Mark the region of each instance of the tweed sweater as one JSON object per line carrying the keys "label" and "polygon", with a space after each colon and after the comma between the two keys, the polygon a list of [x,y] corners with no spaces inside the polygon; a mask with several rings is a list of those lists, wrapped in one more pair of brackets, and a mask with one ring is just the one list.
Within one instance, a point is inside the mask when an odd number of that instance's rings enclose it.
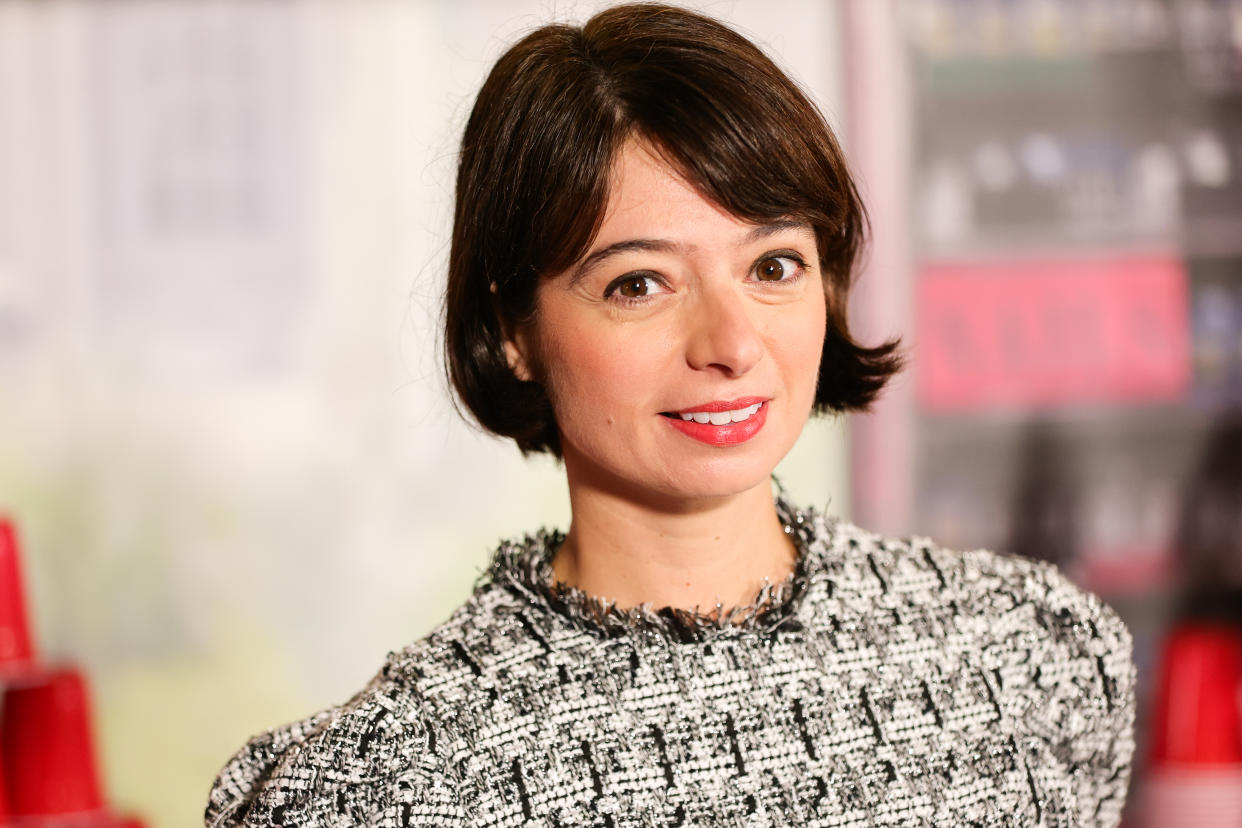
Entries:
{"label": "tweed sweater", "polygon": [[795,510],[781,499],[777,511],[799,550],[794,572],[779,584],[764,583],[754,602],[729,612],[619,607],[553,580],[550,560],[564,536],[553,530],[501,544],[468,600],[421,640],[390,656],[368,686],[344,703],[253,738],[220,771],[205,811],[206,826],[753,826],[1116,826],[1130,776],[1135,679],[1129,632],[1110,608],[1045,563],[989,551],[949,551],[922,537],[886,538],[813,511]]}

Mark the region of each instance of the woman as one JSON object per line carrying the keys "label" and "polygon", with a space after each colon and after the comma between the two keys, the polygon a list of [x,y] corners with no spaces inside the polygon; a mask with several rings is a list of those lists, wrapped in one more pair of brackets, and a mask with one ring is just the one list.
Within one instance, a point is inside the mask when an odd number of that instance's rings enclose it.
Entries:
{"label": "woman", "polygon": [[205,821],[212,826],[335,825],[721,826],[726,825],[1116,825],[1129,778],[1134,681],[1128,632],[1112,611],[1044,563],[982,551],[950,552],[923,538],[888,539],[773,497],[771,475],[813,412],[863,410],[899,366],[896,341],[868,349],[850,339],[845,308],[865,216],[835,139],[812,104],[758,49],[722,24],[684,10],[646,4],[612,8],[578,27],[547,25],[502,55],[478,96],[463,137],[446,308],[447,365],[455,390],[475,420],[529,452],[549,451],[563,459],[573,512],[568,534],[548,530],[500,546],[469,600],[426,637],[391,657],[371,683],[348,702],[252,739],[224,768],[211,794]]}

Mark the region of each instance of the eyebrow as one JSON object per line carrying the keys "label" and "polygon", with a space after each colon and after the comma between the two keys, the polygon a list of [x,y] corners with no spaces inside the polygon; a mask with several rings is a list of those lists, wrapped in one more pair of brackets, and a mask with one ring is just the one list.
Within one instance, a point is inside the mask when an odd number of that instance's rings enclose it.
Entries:
{"label": "eyebrow", "polygon": [[[633,251],[672,252],[686,252],[694,246],[662,239],[631,239],[617,242],[595,251],[586,256],[574,270],[570,285],[576,284],[593,269],[608,259],[623,253]],[[741,239],[741,244],[749,244],[791,229],[812,228],[808,222],[794,219],[782,219],[754,227]]]}

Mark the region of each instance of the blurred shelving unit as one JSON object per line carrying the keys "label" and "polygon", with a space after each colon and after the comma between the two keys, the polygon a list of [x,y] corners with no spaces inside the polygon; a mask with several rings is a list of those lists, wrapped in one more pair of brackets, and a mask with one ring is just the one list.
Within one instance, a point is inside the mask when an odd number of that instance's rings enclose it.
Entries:
{"label": "blurred shelving unit", "polygon": [[[1224,472],[1242,397],[1242,0],[848,0],[843,4],[850,145],[876,224],[874,251],[856,313],[871,341],[905,331],[911,375],[852,429],[855,518],[884,530],[925,535],[954,548],[988,547],[1050,560],[1119,610],[1134,634],[1140,675],[1139,748],[1130,803],[1142,785],[1149,689],[1161,639],[1197,579],[1242,576],[1242,476]],[[1203,553],[1205,531],[1226,539]]]}

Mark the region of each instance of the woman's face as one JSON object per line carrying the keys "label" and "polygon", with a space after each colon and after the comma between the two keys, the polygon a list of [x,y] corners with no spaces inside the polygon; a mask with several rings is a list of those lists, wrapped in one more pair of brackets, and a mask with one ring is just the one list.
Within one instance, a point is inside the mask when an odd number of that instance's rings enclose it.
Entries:
{"label": "woman's face", "polygon": [[553,404],[569,480],[645,499],[719,497],[762,485],[799,436],[812,408],[825,333],[826,309],[815,236],[809,225],[790,221],[758,226],[736,219],[701,196],[639,142],[630,142],[618,157],[603,223],[586,256],[567,271],[540,281],[535,321],[507,348],[517,374],[541,380]]}

